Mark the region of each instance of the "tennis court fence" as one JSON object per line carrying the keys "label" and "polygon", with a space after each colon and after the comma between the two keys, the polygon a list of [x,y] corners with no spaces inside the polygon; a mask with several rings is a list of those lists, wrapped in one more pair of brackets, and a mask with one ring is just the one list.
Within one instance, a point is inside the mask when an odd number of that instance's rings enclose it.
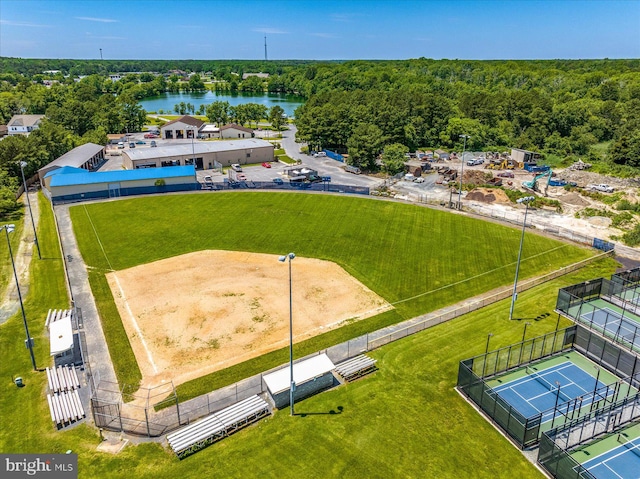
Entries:
{"label": "tennis court fence", "polygon": [[[581,325],[576,324],[568,328],[556,331],[461,361],[459,365],[457,388],[472,401],[522,449],[533,447],[539,442],[543,417],[553,417],[552,424],[564,424],[578,419],[587,411],[595,411],[622,399],[629,394],[629,389],[621,387],[623,382],[640,389],[640,359],[635,355],[604,339],[600,336]],[[621,379],[612,384],[603,387],[587,395],[558,404],[551,409],[526,418],[488,385],[487,381],[499,374],[525,367],[540,360],[556,356],[570,351],[577,351]]]}
{"label": "tennis court fence", "polygon": [[635,286],[640,285],[640,266],[635,268],[629,269],[615,274],[611,276],[611,281],[624,284],[628,286]]}
{"label": "tennis court fence", "polygon": [[[640,324],[625,316],[627,311],[640,316],[640,292],[636,283],[614,279],[610,280],[600,278],[569,286],[559,290],[556,306],[556,311],[563,315],[568,317],[609,338],[628,349],[640,353]],[[590,303],[598,298],[621,308],[621,312],[617,312],[607,308],[602,308]]]}
{"label": "tennis court fence", "polygon": [[595,477],[576,461],[571,455],[578,448],[594,441],[603,439],[615,434],[629,424],[640,421],[640,393],[638,393],[606,406],[600,409],[592,411],[579,419],[545,432],[541,435],[538,462],[552,477],[560,479],[582,479]]}

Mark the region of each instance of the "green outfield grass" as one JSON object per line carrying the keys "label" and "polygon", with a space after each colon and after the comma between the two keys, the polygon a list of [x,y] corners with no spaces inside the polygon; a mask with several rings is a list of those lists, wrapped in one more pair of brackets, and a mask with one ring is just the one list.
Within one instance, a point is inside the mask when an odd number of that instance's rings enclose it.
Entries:
{"label": "green outfield grass", "polygon": [[[364,477],[370,478],[419,477],[495,479],[500,478],[540,478],[542,474],[515,448],[454,391],[459,360],[483,353],[488,332],[492,332],[491,347],[496,348],[520,341],[523,323],[506,319],[510,301],[506,300],[375,350],[372,354],[378,361],[379,371],[361,380],[323,393],[298,403],[296,410],[301,415],[291,418],[287,409],[182,461],[158,444],[146,443],[127,447],[118,455],[97,452],[98,432],[84,424],[65,431],[56,431],[50,419],[44,394],[46,379],[44,372],[32,373],[28,352],[24,349],[20,314],[16,315],[0,328],[0,346],[4,356],[0,364],[0,452],[63,452],[70,450],[79,455],[79,478],[196,478],[214,475],[226,478],[269,477],[290,478]],[[52,215],[45,201],[41,201],[42,216],[39,233],[44,260],[31,262],[31,290],[25,299],[40,366],[48,365],[47,346],[43,337],[44,318],[49,307],[67,306],[61,258],[54,231]],[[527,312],[527,316],[545,318],[528,326],[527,337],[553,330],[556,320],[553,311],[558,288],[592,278],[611,275],[615,267],[615,261],[606,259],[521,294],[518,301],[518,310]],[[17,388],[9,380],[13,374],[25,378],[26,388]]]}
{"label": "green outfield grass", "polygon": [[[510,283],[513,279],[521,230],[445,212],[412,205],[352,197],[305,194],[233,192],[216,194],[159,196],[75,206],[70,211],[83,257],[90,268],[90,279],[100,310],[117,375],[122,383],[136,385],[140,375],[104,276],[112,268],[117,270],[203,249],[237,250],[273,254],[276,268],[275,256],[293,250],[297,255],[333,261],[396,307],[395,311],[368,319],[312,339],[298,346],[300,354],[308,353]],[[536,235],[528,235],[524,248],[520,279],[546,272],[591,256],[592,251]],[[183,400],[192,397],[285,362],[287,348],[180,386],[178,393]],[[202,265],[210,268],[215,276],[215,265]]]}

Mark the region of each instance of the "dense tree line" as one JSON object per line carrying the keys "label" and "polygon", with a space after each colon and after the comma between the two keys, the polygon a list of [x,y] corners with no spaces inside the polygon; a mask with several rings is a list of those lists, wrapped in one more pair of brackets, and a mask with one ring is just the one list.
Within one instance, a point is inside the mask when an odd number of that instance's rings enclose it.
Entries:
{"label": "dense tree line", "polygon": [[[411,60],[327,62],[304,61],[98,60],[49,60],[0,57],[0,123],[6,123],[13,114],[46,114],[42,128],[28,138],[16,138],[0,141],[0,189],[16,177],[15,160],[27,158],[33,171],[73,147],[88,141],[103,143],[108,133],[140,130],[146,115],[137,102],[143,98],[177,90],[201,91],[207,88],[205,81],[211,81],[210,88],[234,91],[275,92],[299,95],[308,100],[296,113],[299,138],[315,147],[325,147],[348,153],[352,162],[366,168],[376,169],[376,158],[382,158],[386,169],[393,169],[398,151],[431,148],[461,149],[460,134],[470,135],[469,150],[492,150],[519,147],[568,158],[600,159],[600,153],[605,150],[607,161],[628,167],[640,167],[640,60],[471,61],[416,59]],[[199,109],[212,121],[232,119],[242,123],[255,122],[267,114],[250,105],[234,108],[216,103]],[[243,73],[269,73],[268,79],[252,75],[243,80]],[[112,82],[107,74],[124,74],[121,80]],[[269,115],[276,124],[283,119],[272,111]],[[178,111],[194,111],[193,105],[184,104]],[[42,84],[45,79],[56,80],[49,88]]]}

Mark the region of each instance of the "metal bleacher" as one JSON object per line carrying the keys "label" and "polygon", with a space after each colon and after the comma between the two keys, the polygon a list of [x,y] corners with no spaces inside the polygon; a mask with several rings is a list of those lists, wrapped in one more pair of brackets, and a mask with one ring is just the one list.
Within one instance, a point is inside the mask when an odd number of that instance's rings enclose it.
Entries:
{"label": "metal bleacher", "polygon": [[352,381],[372,372],[377,369],[376,364],[377,360],[372,359],[365,355],[359,355],[336,365],[335,371],[347,382]]}
{"label": "metal bleacher", "polygon": [[210,415],[167,436],[168,443],[177,456],[181,459],[200,450],[250,424],[270,414],[269,405],[265,400],[256,395],[248,398],[235,404]]}
{"label": "metal bleacher", "polygon": [[46,371],[50,393],[47,397],[51,418],[59,428],[83,419],[86,415],[79,396],[78,391],[80,384],[77,373],[73,365],[67,365],[54,368],[46,368]]}

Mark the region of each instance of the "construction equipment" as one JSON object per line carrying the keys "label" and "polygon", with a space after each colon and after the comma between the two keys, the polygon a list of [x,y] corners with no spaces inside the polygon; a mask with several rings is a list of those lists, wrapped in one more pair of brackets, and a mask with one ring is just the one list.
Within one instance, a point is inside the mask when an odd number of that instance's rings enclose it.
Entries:
{"label": "construction equipment", "polygon": [[547,176],[547,181],[544,188],[543,195],[547,197],[547,192],[552,175],[552,171],[550,168],[538,174],[530,181],[526,181],[522,183],[522,186],[527,189],[540,192],[539,185],[538,187],[538,182]]}

